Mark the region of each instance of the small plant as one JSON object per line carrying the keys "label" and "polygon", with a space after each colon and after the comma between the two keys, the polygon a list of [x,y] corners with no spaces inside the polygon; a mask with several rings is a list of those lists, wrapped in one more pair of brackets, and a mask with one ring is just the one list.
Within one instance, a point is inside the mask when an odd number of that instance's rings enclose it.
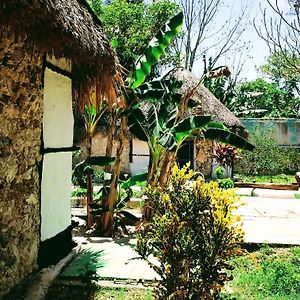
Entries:
{"label": "small plant", "polygon": [[219,190],[217,182],[205,183],[200,177],[192,185],[189,181],[193,175],[193,171],[189,170],[187,166],[181,169],[175,164],[169,178],[167,187],[164,191],[158,187],[150,187],[145,191],[152,204],[154,215],[151,221],[145,225],[145,230],[138,234],[137,252],[146,260],[150,254],[158,260],[158,264],[154,264],[148,261],[150,265],[161,277],[155,292],[156,299],[166,300],[171,299],[218,299],[220,292],[226,281],[231,279],[227,274],[227,269],[231,269],[228,260],[232,255],[240,251],[240,244],[243,240],[243,232],[240,226],[238,216],[233,216],[232,212],[238,205],[238,199],[234,195],[234,190]]}
{"label": "small plant", "polygon": [[234,182],[229,178],[226,178],[218,180],[219,187],[222,189],[227,189],[234,188]]}
{"label": "small plant", "polygon": [[228,166],[232,167],[235,159],[239,158],[238,154],[238,150],[234,147],[233,146],[219,143],[214,143],[213,157],[214,157],[219,164],[225,167]]}
{"label": "small plant", "polygon": [[220,179],[224,178],[225,172],[225,168],[222,166],[218,166],[215,171],[216,173],[217,178]]}

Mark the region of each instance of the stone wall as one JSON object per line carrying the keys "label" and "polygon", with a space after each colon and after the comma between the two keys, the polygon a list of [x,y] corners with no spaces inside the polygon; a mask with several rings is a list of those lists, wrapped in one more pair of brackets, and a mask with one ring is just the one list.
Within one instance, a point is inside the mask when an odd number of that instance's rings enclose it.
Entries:
{"label": "stone wall", "polygon": [[195,171],[199,171],[200,172],[205,176],[211,177],[212,173],[212,163],[213,143],[210,141],[197,140],[196,143],[195,147],[196,152],[195,163]]}
{"label": "stone wall", "polygon": [[39,164],[41,159],[40,152],[43,95],[42,91],[42,58],[36,49],[23,38],[13,36],[8,32],[2,32],[0,50],[0,174],[0,295],[0,299],[8,292],[10,288],[24,279],[26,275],[35,270],[39,240],[40,222],[39,205]]}
{"label": "stone wall", "polygon": [[[95,156],[105,156],[107,141],[107,136],[103,133],[99,132],[98,131],[93,138],[92,145],[92,155]],[[130,152],[129,144],[129,140],[127,139],[126,138],[124,148],[121,159],[122,160],[121,167],[121,171],[124,173],[130,173],[129,159],[129,150]],[[78,157],[74,160],[73,158],[73,165],[77,163],[78,163],[86,158],[86,149],[85,142],[83,142],[79,145],[83,150],[83,154]],[[119,143],[118,142],[117,137],[115,137],[113,146],[113,150],[112,154],[113,158],[116,154],[116,151]]]}

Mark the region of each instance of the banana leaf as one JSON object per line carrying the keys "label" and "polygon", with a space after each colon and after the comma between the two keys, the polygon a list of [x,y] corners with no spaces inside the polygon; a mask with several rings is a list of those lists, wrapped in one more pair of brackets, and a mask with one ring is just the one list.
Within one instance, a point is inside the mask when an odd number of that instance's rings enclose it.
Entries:
{"label": "banana leaf", "polygon": [[251,151],[256,147],[250,143],[243,138],[232,132],[227,129],[215,128],[209,128],[203,132],[205,138],[209,140],[222,142],[228,144],[229,144],[238,148],[247,150]]}
{"label": "banana leaf", "polygon": [[168,21],[160,30],[154,38],[150,41],[148,46],[145,51],[145,54],[139,57],[135,65],[135,70],[131,78],[131,82],[130,87],[134,89],[140,86],[144,81],[146,77],[150,74],[152,66],[158,62],[161,56],[164,52],[166,47],[170,45],[172,38],[176,36],[181,31],[183,20],[183,13],[181,12]]}
{"label": "banana leaf", "polygon": [[176,135],[175,136],[176,140],[179,141],[187,135],[191,133],[191,131],[201,128],[209,123],[211,119],[211,116],[207,115],[203,115],[205,116],[189,116],[184,119],[174,126],[171,130],[171,132]]}
{"label": "banana leaf", "polygon": [[141,173],[143,174],[139,174],[132,176],[127,180],[123,183],[121,184],[121,188],[126,189],[127,189],[135,185],[139,185],[140,186],[144,184],[147,180],[148,177],[148,173]]}

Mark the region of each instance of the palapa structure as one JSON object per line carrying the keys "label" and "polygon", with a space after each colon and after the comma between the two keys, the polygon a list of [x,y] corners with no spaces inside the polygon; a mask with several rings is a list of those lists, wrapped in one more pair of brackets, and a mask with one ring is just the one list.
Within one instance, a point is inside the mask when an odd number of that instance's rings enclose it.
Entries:
{"label": "palapa structure", "polygon": [[83,100],[89,94],[92,83],[96,86],[97,95],[113,101],[116,96],[116,87],[120,79],[118,71],[118,61],[115,54],[101,28],[101,23],[84,0],[1,0],[0,5],[0,131],[0,285],[0,299],[15,285],[21,282],[26,276],[37,268],[38,250],[42,241],[46,241],[65,229],[70,223],[70,204],[71,170],[73,143],[73,120],[72,107],[75,100]]}
{"label": "palapa structure", "polygon": [[[245,128],[238,118],[224,105],[202,84],[198,85],[199,79],[188,70],[180,68],[169,75],[183,82],[181,89],[183,94],[197,86],[196,90],[192,98],[198,105],[190,113],[194,115],[211,115],[213,121],[220,122],[227,126],[232,131],[242,136],[245,136]],[[195,140],[187,142],[178,153],[180,163],[184,164],[188,161],[191,161],[191,165],[196,170],[201,172],[207,176],[211,176],[213,169],[213,161],[212,157],[213,147],[213,142],[200,140],[195,139]]]}
{"label": "palapa structure", "polygon": [[[197,115],[211,115],[213,121],[221,122],[232,131],[242,136],[245,134],[245,128],[237,117],[224,105],[203,85],[198,85],[198,79],[190,71],[180,68],[170,73],[167,77],[173,77],[183,82],[180,93],[184,94],[197,86],[195,93],[192,98],[197,104],[192,111],[188,111],[186,115],[190,114]],[[213,142],[194,139],[188,141],[179,149],[178,156],[178,162],[182,165],[190,161],[192,168],[203,173],[204,175],[209,176],[212,174],[213,164],[212,156],[213,146]],[[138,139],[131,135],[125,142],[125,146],[122,155],[122,169],[124,173],[137,174],[147,172],[149,157],[149,152],[147,143]],[[96,155],[105,155],[105,150],[107,138],[107,131],[105,126],[99,126],[93,139],[92,152]],[[83,124],[76,129],[75,140],[84,149],[83,143],[84,137],[82,129]],[[117,144],[115,141],[113,149],[113,156],[116,152]]]}

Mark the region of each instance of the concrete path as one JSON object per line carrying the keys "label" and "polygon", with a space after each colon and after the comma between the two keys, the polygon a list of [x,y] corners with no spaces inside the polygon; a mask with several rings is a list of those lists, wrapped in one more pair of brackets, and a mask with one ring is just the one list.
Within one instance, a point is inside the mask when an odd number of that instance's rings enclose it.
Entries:
{"label": "concrete path", "polygon": [[[234,213],[241,216],[245,233],[245,241],[248,243],[266,243],[279,244],[300,245],[300,199],[295,199],[291,192],[269,190],[259,191],[255,191],[264,197],[250,197],[254,194],[252,189],[239,189],[237,193],[241,195],[242,200],[245,204]],[[137,254],[133,249],[133,245],[136,241],[132,239],[89,238],[77,237],[76,241],[82,244],[84,250],[79,255],[61,275],[63,277],[72,277],[77,278],[83,276],[89,271],[90,274],[97,274],[103,280],[110,280],[137,284],[144,281],[152,282],[155,278],[159,278],[157,274],[150,268],[146,261],[137,258]]]}
{"label": "concrete path", "polygon": [[[243,222],[243,227],[245,231],[245,241],[249,243],[268,243],[281,244],[300,245],[300,199],[279,198],[271,197],[273,198],[249,197],[240,197],[245,204],[234,213],[240,215]],[[272,196],[270,192],[268,197]],[[290,196],[288,192],[286,196]]]}
{"label": "concrete path", "polygon": [[[133,248],[136,242],[136,239],[118,238],[120,239],[104,238],[93,238],[75,237],[76,242],[81,243],[83,250],[61,275],[61,277],[74,278],[82,277],[88,272],[92,275],[96,275],[103,280],[111,280],[115,282],[137,284],[143,282],[152,282],[159,277],[150,267],[146,261],[140,258]],[[151,262],[155,263],[153,257]]]}

